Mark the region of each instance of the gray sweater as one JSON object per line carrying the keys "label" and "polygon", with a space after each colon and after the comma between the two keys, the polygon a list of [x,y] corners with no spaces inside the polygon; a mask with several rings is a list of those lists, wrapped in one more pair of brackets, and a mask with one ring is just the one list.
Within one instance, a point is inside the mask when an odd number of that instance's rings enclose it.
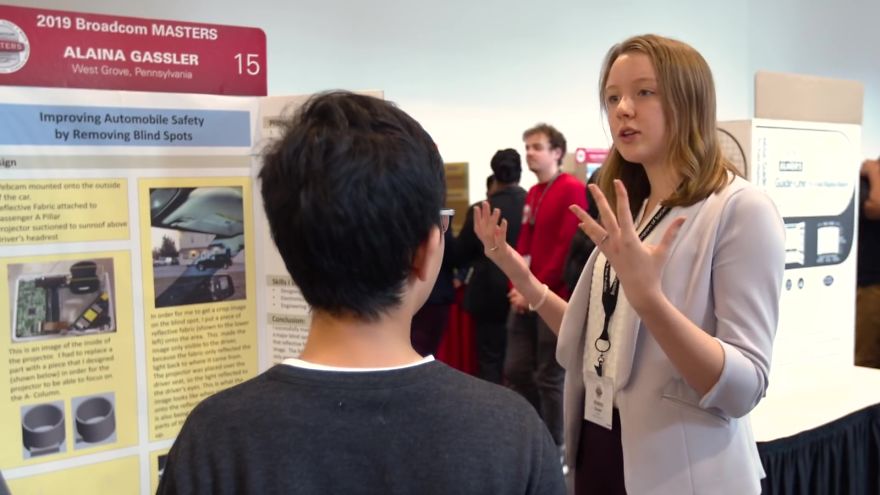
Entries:
{"label": "gray sweater", "polygon": [[533,407],[515,393],[464,374],[436,361],[398,370],[359,373],[309,370],[279,364],[251,380],[207,398],[191,412],[170,452],[157,493],[263,494],[278,493],[327,494],[564,494],[564,487],[558,450]]}

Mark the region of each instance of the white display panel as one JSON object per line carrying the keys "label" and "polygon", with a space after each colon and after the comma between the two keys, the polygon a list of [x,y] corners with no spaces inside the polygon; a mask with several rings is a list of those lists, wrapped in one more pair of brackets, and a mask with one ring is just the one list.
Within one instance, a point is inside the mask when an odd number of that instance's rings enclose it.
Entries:
{"label": "white display panel", "polygon": [[774,201],[785,223],[786,266],[780,302],[780,316],[774,347],[767,395],[750,415],[757,441],[769,441],[823,425],[864,407],[880,402],[880,371],[855,367],[853,363],[855,309],[857,186],[861,128],[856,125],[754,119],[749,121],[720,123],[725,143],[724,152],[734,161],[746,157],[744,167],[746,178],[766,191]]}
{"label": "white display panel", "polygon": [[856,164],[853,144],[847,134],[840,130],[827,130],[781,127],[760,126],[756,128],[753,136],[755,175],[752,179],[772,196],[783,217],[808,217],[843,213],[851,199],[858,175],[852,173]]}

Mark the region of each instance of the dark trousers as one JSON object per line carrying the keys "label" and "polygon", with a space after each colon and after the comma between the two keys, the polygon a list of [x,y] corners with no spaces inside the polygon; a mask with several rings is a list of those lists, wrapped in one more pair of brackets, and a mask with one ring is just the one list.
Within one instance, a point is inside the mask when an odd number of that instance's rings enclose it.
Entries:
{"label": "dark trousers", "polygon": [[507,349],[504,369],[510,388],[524,396],[536,409],[546,424],[557,445],[563,445],[563,408],[562,393],[564,378],[564,370],[556,360],[556,336],[534,312],[518,314],[512,309],[508,323]]}
{"label": "dark trousers", "polygon": [[608,430],[603,427],[585,420],[582,423],[576,459],[575,480],[575,495],[626,495],[624,482],[622,449],[620,431],[620,421],[618,410],[613,409],[612,430]]}
{"label": "dark trousers", "polygon": [[507,341],[506,315],[500,319],[494,318],[474,318],[475,336],[478,368],[477,373],[480,378],[501,385],[503,378],[503,370]]}

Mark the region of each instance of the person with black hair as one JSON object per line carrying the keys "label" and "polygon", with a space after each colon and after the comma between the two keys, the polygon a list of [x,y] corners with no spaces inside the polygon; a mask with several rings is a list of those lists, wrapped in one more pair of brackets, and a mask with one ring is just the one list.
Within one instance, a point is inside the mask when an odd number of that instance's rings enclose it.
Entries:
{"label": "person with black hair", "polygon": [[422,356],[436,355],[448,327],[452,305],[455,300],[455,270],[457,263],[454,257],[454,246],[455,240],[450,227],[444,234],[444,242],[445,246],[440,269],[435,284],[423,306],[413,316],[411,326],[411,340],[413,348]]}
{"label": "person with black hair", "polygon": [[[567,254],[565,260],[563,271],[563,277],[568,288],[572,293],[587,261],[592,252],[595,248],[595,244],[582,230],[578,229],[573,238]],[[593,172],[588,179],[585,191],[587,206],[586,213],[595,220],[599,220],[599,213],[598,208],[590,190],[588,185],[598,183],[598,175],[601,169],[601,167]]]}
{"label": "person with black hair", "polygon": [[[502,271],[484,255],[482,244],[476,236],[473,227],[473,207],[480,203],[475,203],[468,211],[464,225],[457,239],[457,258],[461,265],[470,265],[474,268],[463,298],[463,307],[474,319],[477,359],[477,375],[481,378],[496,383],[502,384],[507,332],[506,323],[510,309],[508,297],[509,283]],[[525,190],[518,185],[521,175],[521,158],[516,150],[508,148],[496,152],[491,160],[493,182],[491,187],[487,184],[487,200],[492,207],[500,210],[502,217],[507,219],[513,227],[507,233],[508,242],[513,243],[518,236],[526,194]]]}
{"label": "person with black hair", "polygon": [[272,236],[286,267],[313,310],[307,342],[300,358],[285,360],[256,377],[205,399],[191,411],[170,451],[157,493],[372,493],[403,494],[564,493],[561,468],[551,436],[530,406],[514,393],[452,369],[429,356],[423,359],[410,345],[410,322],[433,288],[441,263],[451,210],[442,209],[445,193],[443,162],[432,139],[418,123],[391,103],[343,91],[316,95],[293,115],[281,137],[267,149],[259,176],[264,206]]}

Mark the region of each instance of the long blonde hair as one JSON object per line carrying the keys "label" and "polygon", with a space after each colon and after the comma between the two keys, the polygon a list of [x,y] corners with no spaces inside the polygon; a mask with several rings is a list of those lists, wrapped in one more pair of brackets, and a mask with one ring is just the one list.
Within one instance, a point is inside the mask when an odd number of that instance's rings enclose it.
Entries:
{"label": "long blonde hair", "polygon": [[[714,84],[710,68],[704,59],[694,48],[680,41],[651,34],[632,37],[612,47],[605,58],[600,79],[599,95],[602,108],[607,114],[605,88],[613,62],[624,53],[642,53],[649,58],[655,71],[666,124],[667,162],[677,169],[683,179],[682,185],[662,204],[669,206],[689,206],[724,188],[729,183],[728,170],[737,173],[735,168],[721,153],[716,130],[716,100]],[[628,162],[613,145],[599,173],[599,186],[613,207],[616,203],[613,179],[621,179],[629,192],[631,210],[634,216],[650,193],[650,185],[642,164]]]}

